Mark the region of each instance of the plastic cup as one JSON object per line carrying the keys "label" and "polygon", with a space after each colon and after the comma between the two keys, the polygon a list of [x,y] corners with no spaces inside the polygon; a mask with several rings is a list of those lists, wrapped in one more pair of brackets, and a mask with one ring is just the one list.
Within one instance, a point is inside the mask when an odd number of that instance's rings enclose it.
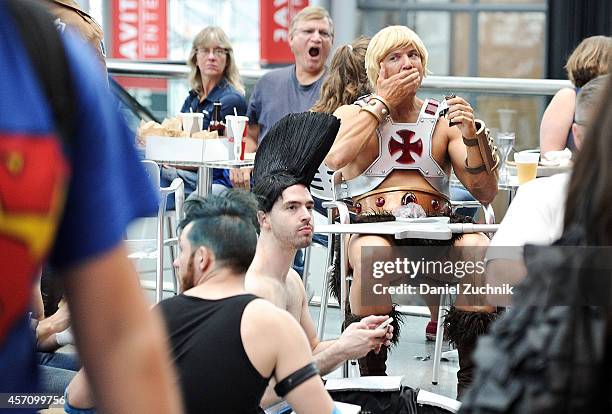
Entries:
{"label": "plastic cup", "polygon": [[516,165],[519,185],[530,181],[536,178],[537,173],[537,169],[540,153],[528,152],[519,152],[514,154],[514,158]]}
{"label": "plastic cup", "polygon": [[248,123],[249,118],[245,116],[226,115],[226,129],[228,130],[227,134],[230,139],[230,143],[233,139],[234,157],[235,160],[244,160],[244,156],[246,143],[244,139],[246,135],[247,121]]}
{"label": "plastic cup", "polygon": [[204,115],[201,113],[182,113],[179,115],[181,120],[183,131],[188,132],[190,137],[194,133],[201,131],[203,127],[203,121]]}

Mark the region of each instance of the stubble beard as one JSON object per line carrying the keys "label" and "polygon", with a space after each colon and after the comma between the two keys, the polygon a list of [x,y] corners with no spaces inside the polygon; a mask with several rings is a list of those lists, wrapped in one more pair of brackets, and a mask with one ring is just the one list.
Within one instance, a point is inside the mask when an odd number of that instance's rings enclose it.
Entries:
{"label": "stubble beard", "polygon": [[277,232],[273,232],[274,236],[278,240],[289,249],[296,250],[308,247],[312,242],[312,234],[309,236],[301,236],[297,230],[292,234],[284,234]]}
{"label": "stubble beard", "polygon": [[195,275],[194,266],[194,254],[192,253],[189,259],[187,266],[186,272],[180,277],[181,281],[181,293],[182,293],[194,287],[194,279]]}

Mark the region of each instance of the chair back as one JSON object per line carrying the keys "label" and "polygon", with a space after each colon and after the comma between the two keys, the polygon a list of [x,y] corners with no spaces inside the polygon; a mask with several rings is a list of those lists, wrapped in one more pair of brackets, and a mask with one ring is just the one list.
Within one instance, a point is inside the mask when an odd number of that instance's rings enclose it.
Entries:
{"label": "chair back", "polygon": [[310,187],[310,190],[313,195],[321,200],[330,201],[334,200],[334,191],[333,186],[332,179],[334,172],[327,167],[323,162],[319,167],[314,177]]}
{"label": "chair back", "polygon": [[141,164],[155,189],[159,190],[161,185],[160,178],[160,170],[159,166],[156,162],[149,160],[141,160]]}

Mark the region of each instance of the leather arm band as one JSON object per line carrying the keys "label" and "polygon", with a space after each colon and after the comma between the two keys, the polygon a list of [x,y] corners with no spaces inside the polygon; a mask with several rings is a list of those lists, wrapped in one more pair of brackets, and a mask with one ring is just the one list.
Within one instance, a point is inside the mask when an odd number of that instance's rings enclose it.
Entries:
{"label": "leather arm band", "polygon": [[465,145],[469,147],[478,145],[478,138],[474,138],[470,139],[463,137],[463,141]]}
{"label": "leather arm band", "polygon": [[484,163],[477,167],[469,167],[467,163],[467,158],[465,161],[465,168],[468,173],[473,174],[478,174],[486,170],[486,167]]}
{"label": "leather arm band", "polygon": [[389,106],[385,99],[376,94],[372,94],[365,97],[361,100],[356,103],[361,107],[359,112],[365,111],[371,114],[377,121],[379,126],[385,118],[389,115],[390,111]]}
{"label": "leather arm band", "polygon": [[310,363],[294,372],[275,385],[274,389],[277,395],[283,398],[291,391],[300,385],[307,380],[314,376],[319,374],[319,370],[314,363]]}
{"label": "leather arm band", "polygon": [[494,145],[488,129],[483,121],[479,120],[475,120],[477,130],[475,138],[467,138],[463,137],[463,142],[467,147],[478,146],[479,152],[484,163],[479,166],[475,167],[469,167],[466,158],[465,163],[466,172],[473,174],[478,174],[485,171],[490,175],[499,166],[499,157],[497,153],[497,149]]}

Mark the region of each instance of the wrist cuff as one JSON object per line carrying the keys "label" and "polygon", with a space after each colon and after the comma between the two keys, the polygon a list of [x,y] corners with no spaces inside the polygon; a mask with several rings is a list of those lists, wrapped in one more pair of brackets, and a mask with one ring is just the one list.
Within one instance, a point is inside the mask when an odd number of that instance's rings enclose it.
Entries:
{"label": "wrist cuff", "polygon": [[361,108],[359,112],[365,111],[371,114],[377,121],[379,126],[385,118],[389,115],[389,106],[385,99],[375,94],[370,95],[365,97],[361,100],[357,102]]}
{"label": "wrist cuff", "polygon": [[467,172],[473,174],[478,174],[486,170],[489,175],[499,166],[499,157],[497,153],[497,149],[494,145],[492,140],[489,134],[489,130],[483,121],[476,119],[475,123],[477,130],[475,138],[470,138],[470,139],[463,137],[464,144],[469,147],[477,146],[483,163],[479,166],[475,167],[468,167],[467,158],[465,161],[465,167]]}

